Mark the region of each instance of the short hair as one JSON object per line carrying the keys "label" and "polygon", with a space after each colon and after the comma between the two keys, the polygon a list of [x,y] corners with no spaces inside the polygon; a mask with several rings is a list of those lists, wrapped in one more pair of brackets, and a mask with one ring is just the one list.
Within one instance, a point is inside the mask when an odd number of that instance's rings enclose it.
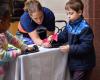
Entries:
{"label": "short hair", "polygon": [[35,0],[29,0],[25,2],[25,5],[24,10],[30,12],[28,13],[32,13],[38,11],[42,11],[42,6],[39,1]]}
{"label": "short hair", "polygon": [[83,2],[80,0],[69,0],[66,4],[65,6],[65,10],[68,10],[70,8],[76,11],[77,13],[80,9],[83,13],[84,6]]}

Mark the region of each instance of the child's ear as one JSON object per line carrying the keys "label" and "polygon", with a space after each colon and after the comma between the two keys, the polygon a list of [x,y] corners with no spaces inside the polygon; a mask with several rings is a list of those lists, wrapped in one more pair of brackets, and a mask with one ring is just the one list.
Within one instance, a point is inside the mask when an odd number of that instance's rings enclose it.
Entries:
{"label": "child's ear", "polygon": [[78,11],[79,15],[82,15],[82,10],[80,10]]}

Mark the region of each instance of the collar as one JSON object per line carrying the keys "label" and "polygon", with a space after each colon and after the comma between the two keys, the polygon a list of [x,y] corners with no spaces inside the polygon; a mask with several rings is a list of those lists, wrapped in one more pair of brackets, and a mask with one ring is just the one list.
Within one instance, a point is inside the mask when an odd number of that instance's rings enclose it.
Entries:
{"label": "collar", "polygon": [[85,17],[81,16],[79,16],[81,17],[73,22],[70,21],[69,24],[72,25],[76,25],[80,23],[83,19]]}

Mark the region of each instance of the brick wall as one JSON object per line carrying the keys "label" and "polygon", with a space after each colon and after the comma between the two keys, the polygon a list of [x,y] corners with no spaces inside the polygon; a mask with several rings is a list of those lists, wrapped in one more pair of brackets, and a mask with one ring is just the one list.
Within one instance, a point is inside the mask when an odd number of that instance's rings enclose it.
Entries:
{"label": "brick wall", "polygon": [[94,73],[94,79],[96,80],[100,80],[100,0],[93,0],[94,10],[94,28],[93,26],[95,37],[95,42],[96,54],[97,58],[96,61],[97,59],[97,63]]}
{"label": "brick wall", "polygon": [[83,0],[83,1],[85,5],[85,11],[84,15],[87,20],[88,20],[91,25],[92,28],[94,32],[94,38],[95,36],[94,41],[94,42],[96,53],[96,66],[94,70],[92,75],[91,80],[100,80],[100,0]]}

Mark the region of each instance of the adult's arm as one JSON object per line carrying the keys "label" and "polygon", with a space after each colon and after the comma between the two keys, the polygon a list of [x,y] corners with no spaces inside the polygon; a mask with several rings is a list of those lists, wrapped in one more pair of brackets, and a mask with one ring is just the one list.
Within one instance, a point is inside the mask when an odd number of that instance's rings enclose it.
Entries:
{"label": "adult's arm", "polygon": [[36,30],[33,31],[28,33],[29,35],[36,45],[42,45],[43,42],[38,35],[36,31]]}

